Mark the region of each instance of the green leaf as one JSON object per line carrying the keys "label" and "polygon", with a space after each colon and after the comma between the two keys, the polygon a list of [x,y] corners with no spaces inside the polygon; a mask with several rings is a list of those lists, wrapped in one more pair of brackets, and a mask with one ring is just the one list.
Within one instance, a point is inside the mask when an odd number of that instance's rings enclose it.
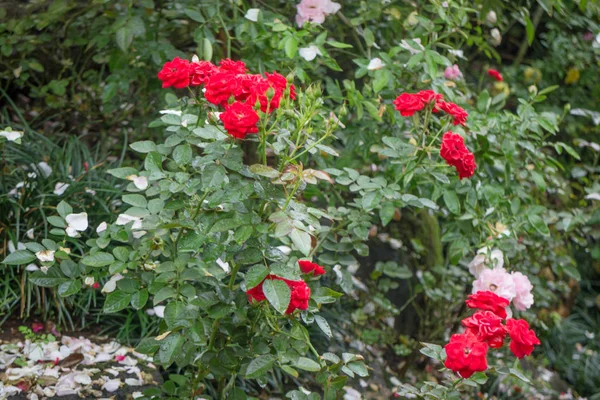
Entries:
{"label": "green leaf", "polygon": [[62,218],[66,218],[66,216],[74,212],[72,208],[68,203],[63,200],[57,206],[57,211]]}
{"label": "green leaf", "polygon": [[550,232],[548,227],[543,219],[539,215],[535,214],[528,214],[528,219],[531,224],[535,229],[536,230],[543,235],[549,235]]}
{"label": "green leaf", "polygon": [[247,290],[255,287],[259,285],[266,277],[269,273],[269,270],[262,264],[257,264],[249,269],[246,273],[245,278],[245,285]]}
{"label": "green leaf", "polygon": [[103,313],[113,313],[122,310],[128,306],[132,299],[132,294],[124,292],[119,290],[115,290],[115,291],[108,294],[105,301],[103,309]]}
{"label": "green leaf", "polygon": [[138,194],[127,194],[122,196],[122,200],[126,203],[136,207],[145,208],[147,207],[147,202],[146,198],[142,195]]}
{"label": "green leaf", "polygon": [[131,44],[133,40],[133,32],[127,27],[123,27],[116,31],[116,40],[117,44],[121,50],[125,52],[129,47]]}
{"label": "green leaf", "polygon": [[152,172],[162,171],[162,156],[157,152],[152,151],[147,154],[144,165],[146,170]]}
{"label": "green leaf", "polygon": [[194,9],[188,8],[184,8],[184,13],[191,19],[197,22],[204,23],[205,19],[202,14],[198,11]]}
{"label": "green leaf", "polygon": [[51,225],[55,227],[62,228],[66,228],[67,226],[67,224],[64,219],[58,216],[49,216],[47,219],[48,223]]}
{"label": "green leaf", "polygon": [[165,368],[172,364],[177,356],[180,355],[183,345],[185,341],[184,337],[178,333],[171,333],[164,339],[160,342],[160,346],[158,359]]}
{"label": "green leaf", "polygon": [[99,252],[94,254],[86,256],[82,258],[81,262],[85,265],[93,267],[101,267],[109,265],[115,261],[114,257],[110,253]]}
{"label": "green leaf", "polygon": [[321,366],[316,362],[313,360],[306,357],[299,357],[299,358],[295,365],[298,368],[307,371],[313,372],[317,372],[321,370]]}
{"label": "green leaf", "polygon": [[35,260],[36,256],[32,253],[26,250],[17,250],[6,257],[2,262],[3,264],[12,265],[16,265],[27,264]]}
{"label": "green leaf", "polygon": [[368,376],[368,371],[366,365],[361,361],[355,361],[347,364],[346,366],[352,370],[355,373],[361,377],[365,377]]}
{"label": "green leaf", "polygon": [[206,190],[215,189],[219,189],[229,181],[225,170],[222,166],[214,164],[208,164],[204,169],[201,177],[203,189]]}
{"label": "green leaf", "polygon": [[211,227],[210,231],[211,233],[216,232],[223,232],[234,229],[245,223],[241,218],[237,217],[238,218],[226,218],[216,221],[215,224]]}
{"label": "green leaf", "polygon": [[182,166],[189,164],[192,158],[192,147],[188,144],[184,144],[176,147],[173,152],[173,158],[176,164],[181,167]]}
{"label": "green leaf", "polygon": [[249,167],[249,169],[252,173],[269,178],[278,178],[280,174],[279,173],[276,169],[260,164],[254,164]]}
{"label": "green leaf", "polygon": [[395,207],[393,203],[391,202],[386,202],[384,203],[383,203],[379,211],[379,215],[383,226],[385,227],[392,220],[395,213]]}
{"label": "green leaf", "polygon": [[44,287],[54,287],[65,282],[69,280],[69,279],[62,276],[58,268],[49,268],[46,274],[41,271],[36,271],[29,277],[29,281],[39,286]]}
{"label": "green leaf", "polygon": [[297,52],[298,46],[298,40],[293,36],[289,36],[285,43],[285,52],[287,57],[290,58],[294,58]]}
{"label": "green leaf", "polygon": [[60,265],[60,268],[64,275],[70,278],[74,278],[78,277],[81,273],[81,271],[77,263],[76,263],[71,260],[63,260]]}
{"label": "green leaf", "polygon": [[59,296],[64,297],[66,297],[75,294],[79,292],[81,287],[81,283],[77,280],[73,280],[73,281],[64,282],[60,284],[58,288],[58,292]]}
{"label": "green leaf", "polygon": [[527,14],[523,17],[525,18],[526,28],[526,34],[528,42],[531,45],[534,39],[535,35],[535,29],[533,24],[531,20]]}
{"label": "green leaf", "polygon": [[283,314],[285,313],[289,305],[291,297],[291,293],[289,288],[286,283],[280,280],[276,280],[268,279],[263,284],[263,291],[267,299],[276,310]]}
{"label": "green leaf", "polygon": [[119,247],[115,247],[112,252],[115,258],[123,262],[127,262],[129,259],[129,254],[130,250],[126,247],[120,246]]}
{"label": "green leaf", "polygon": [[147,302],[149,295],[147,289],[141,289],[141,290],[133,294],[131,301],[131,304],[133,308],[138,310],[143,308]]}
{"label": "green leaf", "polygon": [[250,379],[262,377],[268,371],[271,369],[276,359],[276,357],[270,354],[262,355],[252,360],[249,364],[246,370],[246,378]]}
{"label": "green leaf", "polygon": [[165,300],[172,297],[175,297],[177,293],[175,292],[177,291],[173,288],[168,286],[163,286],[154,296],[153,302],[155,306],[156,305]]}
{"label": "green leaf", "polygon": [[510,368],[509,370],[511,375],[512,375],[516,377],[524,382],[528,384],[530,384],[532,383],[529,378],[526,377],[522,372],[515,368]]}
{"label": "green leaf", "polygon": [[151,355],[155,353],[159,348],[161,342],[158,341],[153,338],[145,338],[140,341],[140,342],[136,348],[136,351],[143,354]]}
{"label": "green leaf", "polygon": [[420,352],[428,357],[441,361],[442,359],[441,354],[442,350],[443,350],[441,346],[433,344],[427,343],[421,343],[424,347],[420,349]]}
{"label": "green leaf", "polygon": [[326,319],[321,316],[317,315],[315,315],[315,321],[319,327],[327,337],[331,338],[333,337],[331,329]]}
{"label": "green leaf", "polygon": [[581,275],[576,266],[571,264],[561,264],[560,267],[565,273],[574,279],[578,281],[582,280],[581,279]]}
{"label": "green leaf", "polygon": [[117,168],[108,170],[107,172],[112,175],[118,178],[125,179],[127,176],[134,175],[138,174],[138,170],[135,169],[130,167],[124,167],[122,168]]}
{"label": "green leaf", "polygon": [[141,153],[147,153],[152,151],[156,151],[156,145],[154,142],[150,141],[139,141],[131,144],[130,146],[133,150],[138,152]]}
{"label": "green leaf", "polygon": [[281,369],[285,372],[292,376],[297,378],[299,375],[298,371],[287,365],[281,365]]}
{"label": "green leaf", "polygon": [[312,246],[312,239],[310,235],[305,232],[295,228],[292,231],[290,235],[291,240],[301,253],[302,252],[305,256],[309,256]]}
{"label": "green leaf", "polygon": [[460,203],[458,197],[454,191],[450,190],[445,190],[443,194],[444,201],[446,205],[450,211],[451,212],[456,215],[460,215]]}
{"label": "green leaf", "polygon": [[444,184],[449,184],[450,182],[447,176],[444,174],[433,172],[432,171],[431,175],[440,182]]}

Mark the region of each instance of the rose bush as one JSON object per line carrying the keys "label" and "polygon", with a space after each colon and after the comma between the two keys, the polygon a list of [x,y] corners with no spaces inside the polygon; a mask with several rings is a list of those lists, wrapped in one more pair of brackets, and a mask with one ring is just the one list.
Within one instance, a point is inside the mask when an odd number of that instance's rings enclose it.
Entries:
{"label": "rose bush", "polygon": [[[174,92],[148,106],[168,103],[160,119],[148,125],[161,140],[139,140],[131,146],[145,162],[142,171],[133,159],[130,166],[113,170],[127,192],[121,199],[127,209],[84,226],[85,204],[62,204],[51,214],[54,227],[40,245],[26,240],[25,258],[37,257],[42,272],[22,272],[32,282],[54,288],[65,302],[101,282],[107,311],[135,315],[155,314],[159,331],[139,347],[165,365],[183,367],[163,389],[169,395],[241,396],[293,388],[314,379],[329,398],[340,395],[347,379],[367,374],[361,359],[375,348],[402,359],[396,371],[404,386],[392,381],[401,394],[426,398],[471,396],[476,385],[492,396],[496,387],[519,381],[523,391],[538,372],[506,362],[496,352],[523,357],[559,359],[556,342],[592,343],[582,332],[593,332],[592,318],[562,319],[572,311],[582,272],[593,274],[597,251],[597,151],[592,134],[583,142],[570,137],[594,132],[574,118],[595,116],[584,102],[594,85],[587,74],[597,70],[595,41],[575,32],[566,40],[560,25],[595,30],[591,15],[598,8],[524,2],[466,7],[460,2],[371,5],[315,0],[255,9],[249,4],[180,4],[176,2],[137,6],[113,24],[120,54],[111,56],[111,77],[105,84],[106,110],[113,110],[128,71]],[[431,382],[408,385],[422,379],[416,371],[428,371],[422,353],[448,368]],[[586,308],[593,309],[594,285],[586,282]],[[155,35],[139,29],[141,19],[145,26],[169,26]],[[566,54],[554,62],[540,47]],[[299,389],[288,394],[294,398],[316,397]],[[472,291],[466,306],[480,310],[465,317],[464,298]],[[524,54],[536,54],[531,67],[522,65]],[[147,52],[149,39],[161,45],[155,53]],[[577,113],[569,114],[570,99],[577,99]],[[562,335],[563,323],[580,334]],[[23,69],[28,75],[35,64],[29,59]],[[167,36],[185,52],[175,51]],[[188,56],[198,50],[204,60]],[[581,355],[595,361],[594,352]]]}

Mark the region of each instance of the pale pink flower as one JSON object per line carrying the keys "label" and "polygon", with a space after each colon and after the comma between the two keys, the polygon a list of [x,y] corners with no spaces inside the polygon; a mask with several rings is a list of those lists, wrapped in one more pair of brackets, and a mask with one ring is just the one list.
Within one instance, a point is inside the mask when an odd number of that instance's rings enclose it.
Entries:
{"label": "pale pink flower", "polygon": [[304,23],[309,22],[320,24],[324,22],[327,15],[336,13],[341,8],[341,4],[328,0],[302,0],[297,6],[297,10],[296,21],[298,26],[302,27]]}
{"label": "pale pink flower", "polygon": [[493,292],[497,295],[505,298],[510,301],[511,301],[515,298],[516,294],[515,284],[513,278],[504,268],[498,267],[491,269],[486,269],[481,272],[478,278],[473,283],[473,288],[472,293],[475,293],[479,291],[489,291]]}
{"label": "pale pink flower", "polygon": [[533,294],[531,293],[533,286],[526,275],[525,275],[520,272],[512,272],[511,275],[514,283],[516,295],[512,302],[517,310],[523,311],[529,308],[533,305],[534,301]]}
{"label": "pale pink flower", "polygon": [[444,73],[444,77],[449,80],[457,80],[461,78],[462,77],[462,73],[459,68],[458,65],[454,64],[453,66],[449,66],[445,69]]}
{"label": "pale pink flower", "polygon": [[504,264],[504,257],[502,251],[498,249],[494,249],[490,251],[489,247],[484,247],[478,251],[477,255],[469,264],[469,270],[472,275],[477,279],[483,270],[491,268],[502,268]]}

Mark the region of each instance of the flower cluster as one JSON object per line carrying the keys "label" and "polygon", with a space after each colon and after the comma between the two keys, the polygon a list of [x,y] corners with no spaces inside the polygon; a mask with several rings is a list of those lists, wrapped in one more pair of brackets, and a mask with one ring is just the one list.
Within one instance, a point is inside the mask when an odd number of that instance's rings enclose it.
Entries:
{"label": "flower cluster", "polygon": [[514,306],[517,310],[523,311],[531,307],[535,301],[532,292],[533,286],[526,275],[519,272],[514,272],[510,273],[500,265],[492,269],[488,268],[484,268],[479,274],[473,284],[473,293],[481,291],[490,291],[504,298],[509,302],[512,302]]}
{"label": "flower cluster", "polygon": [[465,125],[467,120],[468,114],[464,109],[452,102],[447,102],[443,100],[443,95],[436,93],[432,90],[423,90],[416,93],[402,93],[395,99],[393,103],[396,109],[400,112],[402,116],[407,117],[411,116],[416,112],[423,110],[427,106],[432,105],[432,111],[435,112],[443,111],[453,117],[453,121],[454,125]]}
{"label": "flower cluster", "polygon": [[296,6],[297,8],[296,22],[300,28],[307,22],[312,22],[318,24],[323,23],[328,15],[333,14],[339,11],[341,7],[339,3],[328,0],[303,0]]}
{"label": "flower cluster", "polygon": [[470,295],[466,301],[467,307],[479,310],[471,316],[462,320],[462,324],[466,329],[464,333],[452,335],[450,341],[445,347],[447,357],[444,365],[449,369],[457,373],[464,378],[468,378],[476,372],[481,372],[487,370],[487,354],[489,348],[499,349],[503,346],[507,333],[510,338],[509,348],[514,355],[520,359],[531,354],[535,346],[541,344],[534,331],[530,329],[527,321],[520,319],[507,318],[506,307],[510,304],[508,300],[489,291],[479,291],[474,294]]}
{"label": "flower cluster", "polygon": [[[290,280],[270,274],[256,286],[247,290],[246,293],[250,302],[260,302],[266,300],[266,296],[263,289],[263,283],[267,280],[279,280],[284,282],[290,289],[290,301],[285,314],[292,314],[296,309],[303,310],[307,310],[311,292],[310,288],[304,280]],[[316,276],[325,274],[325,269],[319,265],[306,260],[300,260],[298,263],[302,273],[312,276]]]}
{"label": "flower cluster", "polygon": [[235,138],[244,139],[246,135],[258,132],[257,124],[259,120],[258,110],[264,113],[271,113],[279,107],[285,95],[294,100],[296,97],[294,84],[289,86],[286,78],[277,72],[265,73],[265,77],[259,74],[248,74],[244,62],[227,59],[221,60],[218,66],[206,61],[199,60],[195,57],[191,62],[177,57],[166,63],[158,74],[158,78],[163,82],[163,88],[172,87],[179,89],[189,87],[204,86],[204,97],[210,103],[226,109],[219,117],[228,133]]}
{"label": "flower cluster", "polygon": [[476,166],[473,153],[468,150],[464,143],[464,139],[458,134],[449,131],[443,134],[440,152],[441,157],[444,158],[447,164],[456,168],[460,179],[471,177],[475,172]]}

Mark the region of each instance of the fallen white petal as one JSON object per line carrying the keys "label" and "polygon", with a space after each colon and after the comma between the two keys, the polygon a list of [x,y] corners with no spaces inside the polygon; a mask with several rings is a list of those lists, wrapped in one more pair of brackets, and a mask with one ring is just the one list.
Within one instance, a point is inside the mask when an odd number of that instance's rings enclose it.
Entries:
{"label": "fallen white petal", "polygon": [[368,70],[377,70],[383,68],[385,65],[380,58],[375,58],[371,59],[367,67]]}
{"label": "fallen white petal", "polygon": [[23,137],[24,133],[20,131],[6,130],[2,130],[4,131],[0,131],[0,135],[1,137],[5,137],[8,141],[14,141]]}
{"label": "fallen white petal", "polygon": [[32,228],[30,229],[26,232],[26,236],[30,239],[33,240],[34,238],[34,229]]}
{"label": "fallen white petal", "polygon": [[231,271],[229,263],[222,261],[219,257],[216,261],[217,264],[222,268],[224,272],[228,273]]}
{"label": "fallen white petal", "polygon": [[600,194],[598,193],[591,193],[587,195],[586,194],[585,199],[589,199],[596,200],[600,201]]}
{"label": "fallen white petal", "polygon": [[96,232],[99,234],[103,232],[107,229],[107,223],[105,222],[101,222],[96,229]]}
{"label": "fallen white petal", "polygon": [[70,237],[75,238],[80,237],[80,236],[77,230],[74,228],[70,226],[68,226],[65,230],[66,234]]}
{"label": "fallen white petal", "polygon": [[53,170],[47,163],[42,161],[37,164],[38,169],[39,169],[43,176],[45,178],[49,177],[52,174]]}
{"label": "fallen white petal", "polygon": [[155,315],[160,318],[164,318],[164,314],[165,306],[162,306],[158,305],[160,306],[156,306],[153,308],[154,312]]}
{"label": "fallen white petal", "polygon": [[25,269],[30,272],[36,271],[40,269],[39,268],[37,265],[33,264],[28,264]]}
{"label": "fallen white petal", "polygon": [[107,391],[109,392],[113,392],[119,389],[121,384],[121,383],[120,379],[108,379],[102,387],[102,389]]}
{"label": "fallen white petal", "polygon": [[313,45],[310,46],[305,48],[300,48],[299,51],[299,55],[307,61],[311,61],[315,59],[317,55],[322,55],[322,54],[317,46]]}
{"label": "fallen white petal", "polygon": [[[168,110],[163,110],[159,111],[160,114],[164,114],[181,116],[182,115],[182,111],[178,110],[170,110],[166,109]],[[198,62],[193,60],[195,59],[192,59],[193,62]],[[195,56],[196,58],[198,57],[196,56]]]}
{"label": "fallen white petal", "polygon": [[55,188],[53,193],[56,195],[60,196],[61,195],[65,192],[70,185],[68,183],[64,183],[58,182],[60,183],[56,183]]}
{"label": "fallen white petal", "polygon": [[42,250],[35,253],[37,259],[43,262],[50,262],[54,261],[54,255],[55,251],[51,250]]}
{"label": "fallen white petal", "polygon": [[78,231],[85,231],[88,227],[88,214],[84,212],[83,213],[71,214],[67,215],[65,219],[68,225]]}
{"label": "fallen white petal", "polygon": [[252,9],[248,9],[247,13],[245,14],[245,18],[251,21],[256,22],[257,22],[260,9],[254,8]]}

